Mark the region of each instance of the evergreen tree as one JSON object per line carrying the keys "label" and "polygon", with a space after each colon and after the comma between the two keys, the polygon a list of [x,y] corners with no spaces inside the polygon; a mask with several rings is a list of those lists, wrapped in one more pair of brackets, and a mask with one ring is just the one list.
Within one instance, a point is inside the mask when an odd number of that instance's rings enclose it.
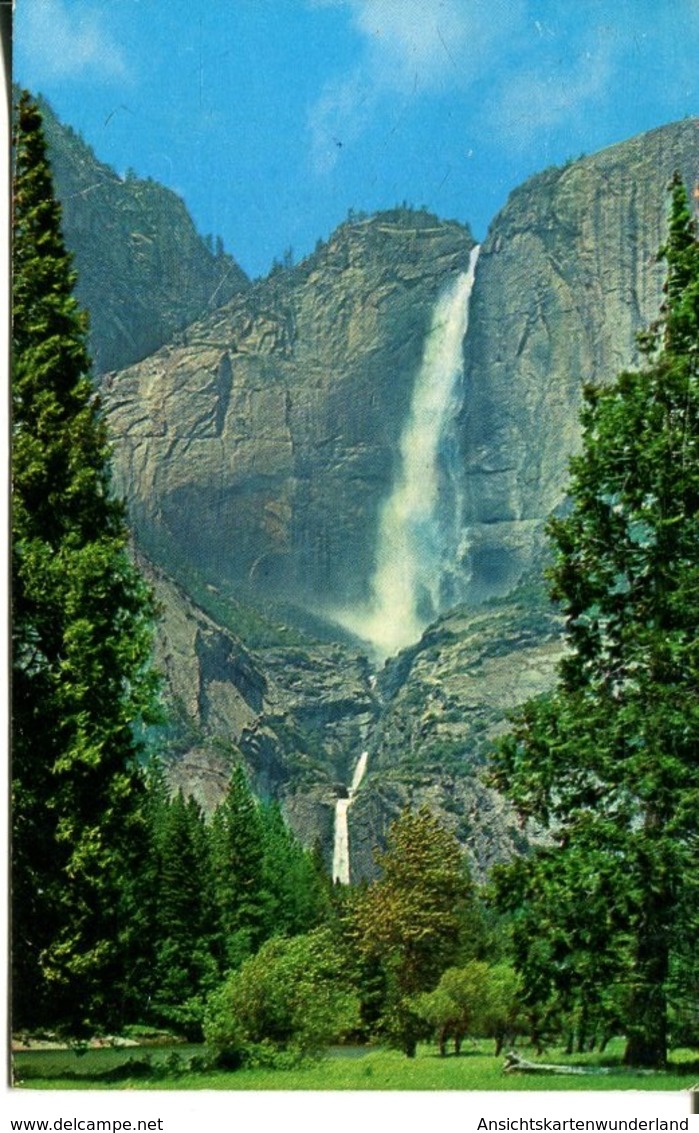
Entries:
{"label": "evergreen tree", "polygon": [[551,591],[565,613],[568,649],[554,694],[525,706],[495,760],[493,781],[509,794],[523,815],[534,817],[551,831],[552,843],[501,877],[501,901],[515,910],[515,943],[530,998],[541,1002],[553,991],[569,1010],[586,1002],[622,1021],[627,1038],[626,1061],[632,1065],[663,1066],[666,1060],[669,980],[676,986],[686,968],[673,962],[676,943],[686,939],[687,889],[696,884],[699,866],[693,833],[699,802],[699,246],[683,184],[674,177],[668,242],[662,252],[668,268],[661,317],[641,339],[646,364],[637,372],[622,372],[610,387],[585,389],[582,454],[571,462],[570,511],[548,525],[556,552]]}
{"label": "evergreen tree", "polygon": [[123,506],[110,494],[109,454],[105,426],[90,382],[85,319],[72,295],[75,277],[64,246],[39,112],[27,94],[22,94],[16,116],[13,192],[12,572],[13,851],[13,991],[15,1024],[58,1020],[74,1028],[84,1023],[112,1023],[120,1016],[129,923],[124,881],[135,873],[134,855],[143,844],[142,785],[136,764],[142,748],[139,729],[150,718],[155,688],[149,668],[154,607],[151,595],[130,561]]}
{"label": "evergreen tree", "polygon": [[238,765],[234,770],[226,797],[214,813],[211,826],[211,839],[214,882],[222,935],[222,970],[236,969],[245,957],[255,951],[264,938],[264,924],[266,903],[264,865],[264,835],[259,807],[251,792],[243,769]]}
{"label": "evergreen tree", "polygon": [[321,866],[316,855],[304,848],[285,823],[279,804],[275,801],[261,806],[264,853],[265,937],[280,934],[294,935],[307,932],[330,918],[331,911],[331,878]]}
{"label": "evergreen tree", "polygon": [[218,977],[215,949],[218,924],[213,892],[213,882],[209,843],[201,809],[193,798],[186,800],[181,791],[173,799],[164,801],[158,809],[155,827],[155,849],[157,857],[157,911],[155,921],[156,945],[152,1010],[158,1022],[181,1028],[192,1038],[199,1038],[205,996],[216,984]]}
{"label": "evergreen tree", "polygon": [[144,827],[138,850],[133,857],[134,868],[130,876],[124,878],[124,916],[129,928],[129,933],[124,961],[126,972],[123,994],[124,1017],[139,1023],[148,1021],[152,1015],[150,1007],[157,992],[160,866],[157,835],[168,798],[168,792],[161,765],[157,759],[152,759],[144,768],[144,796],[142,808]]}

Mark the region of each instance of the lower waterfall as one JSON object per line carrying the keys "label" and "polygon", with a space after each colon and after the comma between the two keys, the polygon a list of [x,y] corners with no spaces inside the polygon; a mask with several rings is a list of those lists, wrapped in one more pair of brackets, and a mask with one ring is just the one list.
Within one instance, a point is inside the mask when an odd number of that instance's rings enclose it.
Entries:
{"label": "lower waterfall", "polygon": [[348,792],[347,797],[338,799],[336,803],[333,862],[332,871],[333,880],[345,884],[350,884],[350,874],[348,820],[347,813],[365,772],[368,758],[368,752],[364,751],[358,760]]}
{"label": "lower waterfall", "polygon": [[451,590],[446,601],[458,600],[453,581],[459,574],[460,511],[453,426],[460,407],[460,386],[463,373],[463,342],[468,326],[469,305],[480,248],[472,248],[468,271],[460,274],[438,299],[413,392],[409,414],[401,434],[399,468],[390,494],[383,503],[380,514],[370,600],[365,606],[333,613],[334,619],[371,644],[377,654],[385,657],[418,640],[425,628],[445,606],[442,597],[446,584]]}

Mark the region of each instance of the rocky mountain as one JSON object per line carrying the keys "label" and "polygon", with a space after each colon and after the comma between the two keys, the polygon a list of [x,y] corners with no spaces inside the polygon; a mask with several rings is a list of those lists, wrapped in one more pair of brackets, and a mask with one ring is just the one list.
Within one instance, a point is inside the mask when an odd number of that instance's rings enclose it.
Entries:
{"label": "rocky mountain", "polygon": [[520,588],[511,597],[476,608],[461,606],[443,617],[425,633],[421,641],[386,666],[377,683],[383,709],[371,735],[367,772],[351,809],[353,868],[360,877],[372,874],[374,847],[383,844],[389,823],[406,805],[419,806],[426,802],[455,833],[468,853],[474,875],[483,878],[491,866],[525,847],[530,831],[523,830],[502,798],[485,784],[488,753],[491,742],[507,729],[507,715],[529,698],[551,686],[563,652],[560,620],[531,588]]}
{"label": "rocky mountain", "polygon": [[92,149],[69,127],[60,122],[44,99],[39,99],[66,242],[74,255],[78,279],[75,295],[90,314],[90,348],[96,371],[122,368],[160,348],[203,313],[213,309],[249,284],[246,275],[231,256],[209,245],[197,232],[182,199],[153,180],[140,180],[132,173],[123,178],[96,158]]}
{"label": "rocky mountain", "polygon": [[423,213],[401,210],[342,225],[328,242],[296,269],[273,273],[188,330],[181,345],[168,345],[138,364],[104,379],[103,392],[114,442],[117,484],[129,501],[132,519],[141,543],[174,563],[195,565],[213,581],[262,600],[285,598],[313,613],[360,600],[372,569],[379,506],[392,486],[399,440],[436,299],[446,280],[465,268],[473,241],[467,229]]}
{"label": "rocky mountain", "polygon": [[[366,601],[374,565],[379,511],[396,477],[398,447],[436,298],[447,281],[465,268],[472,240],[467,230],[420,212],[398,211],[343,225],[317,253],[293,271],[277,271],[186,331],[186,338],[105,381],[105,396],[117,449],[116,469],[140,538],[254,598],[283,597],[316,614]],[[664,235],[667,180],[677,165],[691,185],[699,173],[697,120],[669,126],[534,178],[515,192],[493,224],[479,256],[464,352],[463,401],[458,429],[463,576],[469,576],[471,601],[506,592],[529,567],[540,546],[542,521],[563,499],[568,456],[577,449],[582,382],[605,380],[637,360],[635,334],[657,313],[663,272],[656,255]]]}
{"label": "rocky mountain", "polygon": [[699,119],[689,119],[651,132],[559,168],[550,169],[519,187],[493,222],[480,254],[465,348],[464,397],[459,431],[463,472],[463,513],[471,600],[506,592],[530,566],[541,545],[542,520],[563,502],[569,456],[579,448],[579,414],[583,383],[606,381],[638,361],[635,335],[657,316],[664,270],[656,255],[666,236],[667,182],[677,168],[691,191],[699,182]]}
{"label": "rocky mountain", "polygon": [[371,874],[373,848],[383,841],[389,822],[406,803],[429,802],[458,834],[480,876],[496,861],[520,850],[528,835],[482,777],[490,744],[516,704],[550,686],[562,648],[559,623],[535,581],[541,569],[543,521],[564,499],[568,457],[579,445],[578,413],[583,382],[606,380],[637,361],[635,334],[657,314],[663,271],[656,255],[664,237],[667,180],[678,167],[691,187],[699,175],[699,122],[689,119],[536,176],[518,189],[493,223],[478,259],[463,350],[462,398],[430,459],[438,465],[438,507],[449,507],[460,537],[456,565],[469,601],[445,610],[416,643],[382,666],[370,648],[341,629],[332,617],[340,607],[358,607],[370,598],[383,506],[400,480],[405,436],[418,445],[421,437],[405,429],[419,372],[440,328],[432,320],[446,284],[468,267],[473,240],[466,227],[406,208],[367,218],[352,218],[299,267],[282,269],[238,292],[143,360],[102,376],[101,387],[115,448],[115,481],[128,500],[134,533],[164,609],[157,650],[172,714],[167,742],[170,782],[196,794],[209,809],[221,797],[233,761],[243,759],[258,793],[280,798],[291,824],[309,845],[319,837],[331,864],[335,802],[346,792],[361,753],[368,752],[367,771],[348,809],[353,878]]}

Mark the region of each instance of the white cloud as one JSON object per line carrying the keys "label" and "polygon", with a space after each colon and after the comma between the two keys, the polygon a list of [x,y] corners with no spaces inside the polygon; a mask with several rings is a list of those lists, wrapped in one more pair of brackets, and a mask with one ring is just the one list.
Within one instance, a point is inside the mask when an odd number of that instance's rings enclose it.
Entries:
{"label": "white cloud", "polygon": [[[618,119],[620,101],[636,98],[648,101],[652,91],[662,91],[665,103],[673,91],[679,114],[693,111],[691,97],[696,88],[696,65],[685,45],[699,26],[699,0],[675,0],[677,8],[654,5],[653,0],[597,0],[589,5],[563,5],[560,0],[306,0],[314,6],[342,8],[355,34],[356,54],[346,71],[328,82],[307,115],[313,167],[318,174],[330,172],[345,150],[380,122],[386,135],[432,101],[432,111],[460,116],[465,146],[475,141],[507,145],[514,154],[558,152],[567,135],[573,149],[581,138],[591,137],[600,123]],[[684,40],[677,39],[677,26],[684,27]]]}
{"label": "white cloud", "polygon": [[21,0],[16,17],[15,40],[19,39],[22,56],[31,62],[32,71],[40,81],[71,77],[88,78],[101,81],[126,81],[130,74],[120,47],[109,31],[106,20],[107,12],[82,3],[77,5],[66,0]]}
{"label": "white cloud", "polygon": [[441,86],[445,82],[462,81],[458,73],[462,51],[470,29],[464,14],[452,0],[438,4],[417,0],[359,0],[353,5],[355,12],[354,23],[366,40],[368,68],[377,86],[402,91],[410,90],[416,84],[422,89]]}
{"label": "white cloud", "polygon": [[[451,112],[460,115],[465,136],[506,145],[516,154],[532,149],[557,151],[564,134],[569,134],[572,148],[595,121],[613,119],[619,100],[671,87],[683,93],[688,113],[691,93],[696,89],[696,62],[685,46],[699,27],[699,0],[676,0],[677,9],[653,6],[652,0],[596,0],[596,4],[562,4],[556,0],[306,0],[314,6],[342,8],[356,36],[356,54],[352,66],[327,84],[310,110],[308,119],[313,167],[317,173],[329,173],[344,151],[378,120],[394,125],[408,118],[420,103],[447,95]],[[681,42],[676,36],[679,23],[687,34]]]}
{"label": "white cloud", "polygon": [[485,126],[498,134],[503,142],[520,151],[526,150],[540,132],[550,134],[603,106],[616,75],[614,54],[609,44],[602,43],[592,50],[581,49],[576,55],[554,63],[534,65],[534,60],[527,60],[521,69],[504,75],[498,86],[497,95],[486,116]]}
{"label": "white cloud", "polygon": [[525,0],[314,0],[317,3],[340,5],[350,9],[354,26],[364,39],[365,49],[361,65],[378,87],[406,92],[418,86],[421,91],[469,86],[489,64],[501,41],[520,25],[525,11]]}
{"label": "white cloud", "polygon": [[521,28],[526,0],[309,0],[313,7],[341,6],[350,10],[353,27],[361,36],[362,50],[354,70],[328,83],[309,113],[313,165],[316,172],[328,172],[334,165],[344,146],[359,138],[381,100],[391,96],[408,100],[451,90],[464,91],[486,75],[495,62],[504,40]]}

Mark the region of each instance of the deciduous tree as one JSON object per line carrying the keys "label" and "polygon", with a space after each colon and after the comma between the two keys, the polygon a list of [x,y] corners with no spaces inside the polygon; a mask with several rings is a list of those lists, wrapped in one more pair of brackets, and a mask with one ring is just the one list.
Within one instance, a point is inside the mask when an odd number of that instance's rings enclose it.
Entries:
{"label": "deciduous tree", "polygon": [[424,1028],[414,1008],[413,997],[436,986],[443,971],[459,958],[473,900],[473,889],[461,849],[455,839],[425,807],[415,812],[406,810],[394,823],[389,833],[387,849],[377,860],[383,875],[359,895],[353,913],[353,930],[359,953],[369,964],[380,963],[386,990],[382,1019],[383,1033],[409,1056],[415,1055],[416,1043]]}
{"label": "deciduous tree", "polygon": [[322,927],[292,938],[275,937],[267,941],[254,956],[248,958],[209,999],[205,1029],[206,1042],[230,1060],[244,1060],[285,1051],[306,1055],[319,1053],[331,1043],[339,1041],[358,1025],[358,999],[347,977],[347,958],[330,928]]}

